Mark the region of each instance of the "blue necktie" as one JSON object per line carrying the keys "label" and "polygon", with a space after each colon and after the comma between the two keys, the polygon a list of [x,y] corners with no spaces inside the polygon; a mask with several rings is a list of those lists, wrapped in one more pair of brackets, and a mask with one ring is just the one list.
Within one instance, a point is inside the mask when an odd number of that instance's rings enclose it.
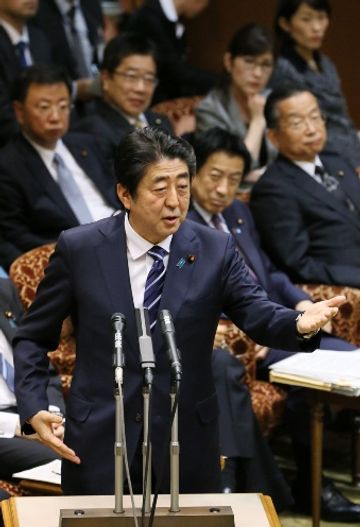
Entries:
{"label": "blue necktie", "polygon": [[0,355],[0,373],[4,379],[10,391],[14,393],[14,367],[5,359],[3,354],[1,352]]}
{"label": "blue necktie", "polygon": [[28,46],[28,44],[27,43],[23,41],[19,41],[14,47],[15,47],[15,51],[18,58],[19,64],[21,68],[21,69],[25,69],[29,65],[26,58],[26,54],[25,52]]}
{"label": "blue necktie", "polygon": [[165,274],[166,272],[163,260],[168,253],[166,250],[158,246],[154,246],[147,252],[154,260],[153,264],[148,274],[145,286],[144,299],[143,306],[148,309],[150,329],[152,330],[156,323],[158,308],[160,303],[161,295],[165,279]]}
{"label": "blue necktie", "polygon": [[77,218],[78,218],[80,224],[88,223],[93,221],[93,219],[82,194],[71,172],[65,164],[61,156],[57,152],[54,155],[54,163],[57,173],[58,183],[65,197]]}

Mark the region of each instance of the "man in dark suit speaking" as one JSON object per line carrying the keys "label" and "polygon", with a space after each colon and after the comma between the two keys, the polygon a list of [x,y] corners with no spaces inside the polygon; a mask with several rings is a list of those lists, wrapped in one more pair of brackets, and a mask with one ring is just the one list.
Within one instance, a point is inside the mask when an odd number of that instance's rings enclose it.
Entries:
{"label": "man in dark suit speaking", "polygon": [[274,91],[267,100],[265,111],[269,137],[279,151],[279,156],[269,167],[254,187],[251,202],[252,211],[265,248],[273,259],[294,281],[344,285],[360,287],[360,181],[354,169],[347,160],[332,152],[323,152],[326,136],[325,118],[321,113],[317,100],[309,91],[296,88],[285,88]]}
{"label": "man in dark suit speaking", "polygon": [[[129,463],[133,468],[142,438],[142,373],[140,365],[134,308],[148,305],[148,294],[156,283],[159,288],[149,309],[156,363],[152,400],[152,431],[153,473],[157,479],[170,415],[169,389],[170,377],[168,360],[159,326],[156,322],[156,309],[168,309],[172,315],[182,356],[183,377],[179,405],[179,437],[181,446],[180,492],[207,492],[220,490],[218,410],[211,363],[213,341],[219,317],[222,312],[261,344],[293,350],[312,350],[318,346],[320,338],[317,330],[336,314],[344,300],[341,296],[313,305],[302,314],[269,301],[265,293],[253,279],[236,251],[231,236],[185,220],[190,198],[190,182],[195,170],[195,154],[186,141],[170,136],[158,129],[147,128],[131,132],[119,145],[116,166],[118,196],[127,212],[62,233],[35,300],[15,338],[16,393],[24,433],[34,433],[63,456],[62,486],[66,494],[105,494],[114,492],[113,446],[114,442],[114,415],[111,316],[118,311],[126,317],[124,383],[125,417]],[[63,319],[69,314],[73,320],[77,346],[75,371],[67,405],[67,418],[64,443],[51,433],[51,424],[59,419],[46,411],[47,350],[56,348]],[[161,493],[169,489],[165,480],[160,487]],[[157,268],[159,275],[148,283]]]}

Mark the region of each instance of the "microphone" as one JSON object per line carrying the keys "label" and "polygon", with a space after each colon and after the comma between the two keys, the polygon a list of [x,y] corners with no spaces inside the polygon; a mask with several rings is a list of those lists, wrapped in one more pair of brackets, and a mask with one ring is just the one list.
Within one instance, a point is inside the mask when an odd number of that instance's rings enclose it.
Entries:
{"label": "microphone", "polygon": [[115,378],[118,383],[122,383],[123,379],[123,369],[125,362],[124,358],[123,345],[123,333],[125,329],[126,325],[125,316],[120,313],[116,313],[112,315],[111,320],[113,331],[113,335],[114,339],[113,344],[113,367],[115,370]]}
{"label": "microphone", "polygon": [[167,352],[171,366],[172,372],[173,381],[177,382],[181,380],[182,369],[180,359],[180,353],[177,347],[175,337],[175,328],[173,322],[172,317],[169,311],[164,309],[160,311],[158,318],[160,323],[160,328],[166,342],[167,348]]}
{"label": "microphone", "polygon": [[137,308],[135,311],[136,321],[138,333],[141,365],[144,370],[144,381],[146,386],[151,386],[153,379],[152,369],[155,368],[155,360],[152,343],[149,320],[148,309],[146,308]]}

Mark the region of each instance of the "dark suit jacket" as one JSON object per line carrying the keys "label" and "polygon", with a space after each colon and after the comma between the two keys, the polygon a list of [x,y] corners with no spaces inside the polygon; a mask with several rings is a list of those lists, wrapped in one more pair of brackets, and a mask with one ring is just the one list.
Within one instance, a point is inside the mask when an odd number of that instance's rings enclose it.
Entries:
{"label": "dark suit jacket", "polygon": [[[62,16],[54,0],[40,0],[39,4],[39,8],[35,17],[34,22],[41,30],[45,32],[54,49],[55,63],[64,67],[72,79],[80,78],[77,72],[76,63],[72,56],[71,52],[63,25]],[[97,0],[80,0],[82,10],[88,30],[89,39],[94,49],[94,55],[93,59],[94,63],[98,63],[99,59],[97,55],[97,46],[99,42],[102,25],[101,9]]]}
{"label": "dark suit jacket", "polygon": [[[228,227],[234,238],[240,251],[246,262],[255,273],[261,285],[267,292],[271,300],[293,309],[295,305],[302,300],[309,299],[309,296],[291,282],[287,275],[275,267],[260,246],[259,237],[255,227],[251,213],[247,205],[236,199],[232,204],[223,211],[223,215]],[[201,223],[205,224],[204,220],[198,213],[194,207],[191,207],[188,214],[188,218]]]}
{"label": "dark suit jacket", "polygon": [[[15,288],[10,279],[6,278],[0,278],[0,327],[9,343],[11,343],[16,333],[16,328],[14,323],[19,324],[23,315],[23,310]],[[65,405],[62,393],[61,382],[54,368],[52,366],[50,380],[47,390],[47,394],[49,403],[58,407],[64,414],[65,410]],[[13,317],[6,317],[5,312],[11,313]]]}
{"label": "dark suit jacket", "polygon": [[158,0],[148,0],[134,13],[129,22],[127,29],[134,31],[152,40],[156,44],[158,49],[159,75],[160,82],[155,94],[156,101],[169,99],[182,96],[198,95],[205,94],[216,82],[216,75],[199,69],[191,65],[187,62],[186,55],[187,48],[185,32],[180,39],[176,37],[176,23],[169,21],[164,14]]}
{"label": "dark suit jacket", "polygon": [[[80,120],[73,128],[74,131],[81,131],[90,133],[95,135],[100,146],[107,159],[112,163],[115,155],[116,148],[125,135],[132,131],[134,128],[123,115],[111,106],[102,100],[98,99],[95,104],[94,113]],[[145,116],[150,126],[158,127],[169,133],[174,133],[170,122],[166,116],[149,110],[145,112]]]}
{"label": "dark suit jacket", "polygon": [[[129,278],[124,221],[124,214],[62,233],[37,296],[16,338],[15,348],[17,396],[22,423],[39,410],[46,407],[45,380],[42,375],[48,348],[54,349],[59,338],[63,318],[70,314],[74,323],[77,346],[76,366],[67,406],[68,417],[64,442],[73,447],[82,460],[80,465],[63,462],[63,486],[67,493],[113,493],[114,414],[111,317],[114,312],[122,312],[126,319],[126,334],[124,340],[126,363],[124,375],[125,414],[128,454],[131,463],[141,436],[142,380],[134,309]],[[211,362],[213,342],[219,316],[222,311],[260,343],[296,350],[318,347],[319,338],[301,342],[296,335],[295,312],[267,301],[265,292],[253,282],[236,251],[231,237],[186,220],[173,237],[160,309],[169,309],[173,316],[177,337],[177,343],[182,355],[183,375],[179,407],[179,423],[181,450],[180,486],[182,492],[205,492],[219,490],[219,441],[217,420],[218,412]],[[168,392],[170,380],[169,366],[159,326],[154,330],[153,341],[157,363],[152,402],[152,438],[154,470],[158,472],[170,413]]]}
{"label": "dark suit jacket", "polygon": [[[78,225],[78,221],[60,189],[36,151],[20,133],[16,138],[0,151],[0,234],[12,248],[8,246],[0,250],[0,262],[6,268],[18,256],[24,252],[42,244],[55,241],[62,230]],[[64,137],[64,142],[69,149],[79,165],[94,183],[107,202],[115,208],[119,206],[115,193],[115,182],[103,157],[99,152],[94,139],[84,134],[70,134]]]}
{"label": "dark suit jacket", "polygon": [[[0,116],[0,146],[4,144],[18,131],[18,127],[12,107],[11,100],[11,91],[14,80],[21,71],[16,53],[12,44],[5,30],[0,25],[0,103],[1,107]],[[29,34],[30,50],[34,63],[40,63],[51,64],[53,58],[51,46],[43,32],[29,24],[28,27]]]}
{"label": "dark suit jacket", "polygon": [[286,272],[294,281],[345,285],[360,287],[360,182],[355,172],[345,159],[333,153],[324,153],[320,157],[327,172],[338,178],[342,189],[350,197],[359,212],[353,213],[338,199],[293,163],[281,155],[268,168],[265,173],[255,185],[252,192],[251,207],[257,227],[262,238],[262,243],[274,262]]}

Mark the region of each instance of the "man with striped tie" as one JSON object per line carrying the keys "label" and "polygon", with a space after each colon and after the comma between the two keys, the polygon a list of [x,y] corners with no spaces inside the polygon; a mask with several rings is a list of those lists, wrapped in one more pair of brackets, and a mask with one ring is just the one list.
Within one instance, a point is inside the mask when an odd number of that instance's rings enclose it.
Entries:
{"label": "man with striped tie", "polygon": [[[182,139],[170,136],[158,129],[146,128],[133,131],[119,145],[116,161],[117,193],[125,212],[103,220],[63,232],[34,301],[15,338],[16,391],[23,432],[41,440],[63,456],[62,487],[66,494],[109,494],[114,492],[113,450],[115,430],[115,408],[113,396],[112,337],[110,318],[116,312],[122,313],[127,321],[123,342],[125,352],[124,391],[127,450],[132,472],[136,466],[142,438],[142,375],[134,309],[147,305],[150,310],[168,309],[172,315],[182,359],[183,374],[179,405],[180,471],[180,492],[211,492],[220,490],[220,479],[217,400],[211,369],[212,346],[219,316],[223,312],[260,343],[295,350],[311,351],[319,345],[320,335],[317,330],[336,314],[345,298],[339,297],[315,304],[302,314],[268,301],[265,293],[249,274],[228,235],[186,220],[190,197],[190,182],[195,170],[195,155],[189,144]],[[68,314],[74,323],[77,347],[75,371],[67,404],[67,423],[63,443],[51,433],[51,424],[60,421],[46,410],[46,349],[56,347],[63,320]],[[154,479],[158,480],[170,414],[170,368],[159,324],[154,322],[152,332],[156,365],[153,388],[151,423]],[[160,493],[169,490],[168,465],[160,484]]]}

